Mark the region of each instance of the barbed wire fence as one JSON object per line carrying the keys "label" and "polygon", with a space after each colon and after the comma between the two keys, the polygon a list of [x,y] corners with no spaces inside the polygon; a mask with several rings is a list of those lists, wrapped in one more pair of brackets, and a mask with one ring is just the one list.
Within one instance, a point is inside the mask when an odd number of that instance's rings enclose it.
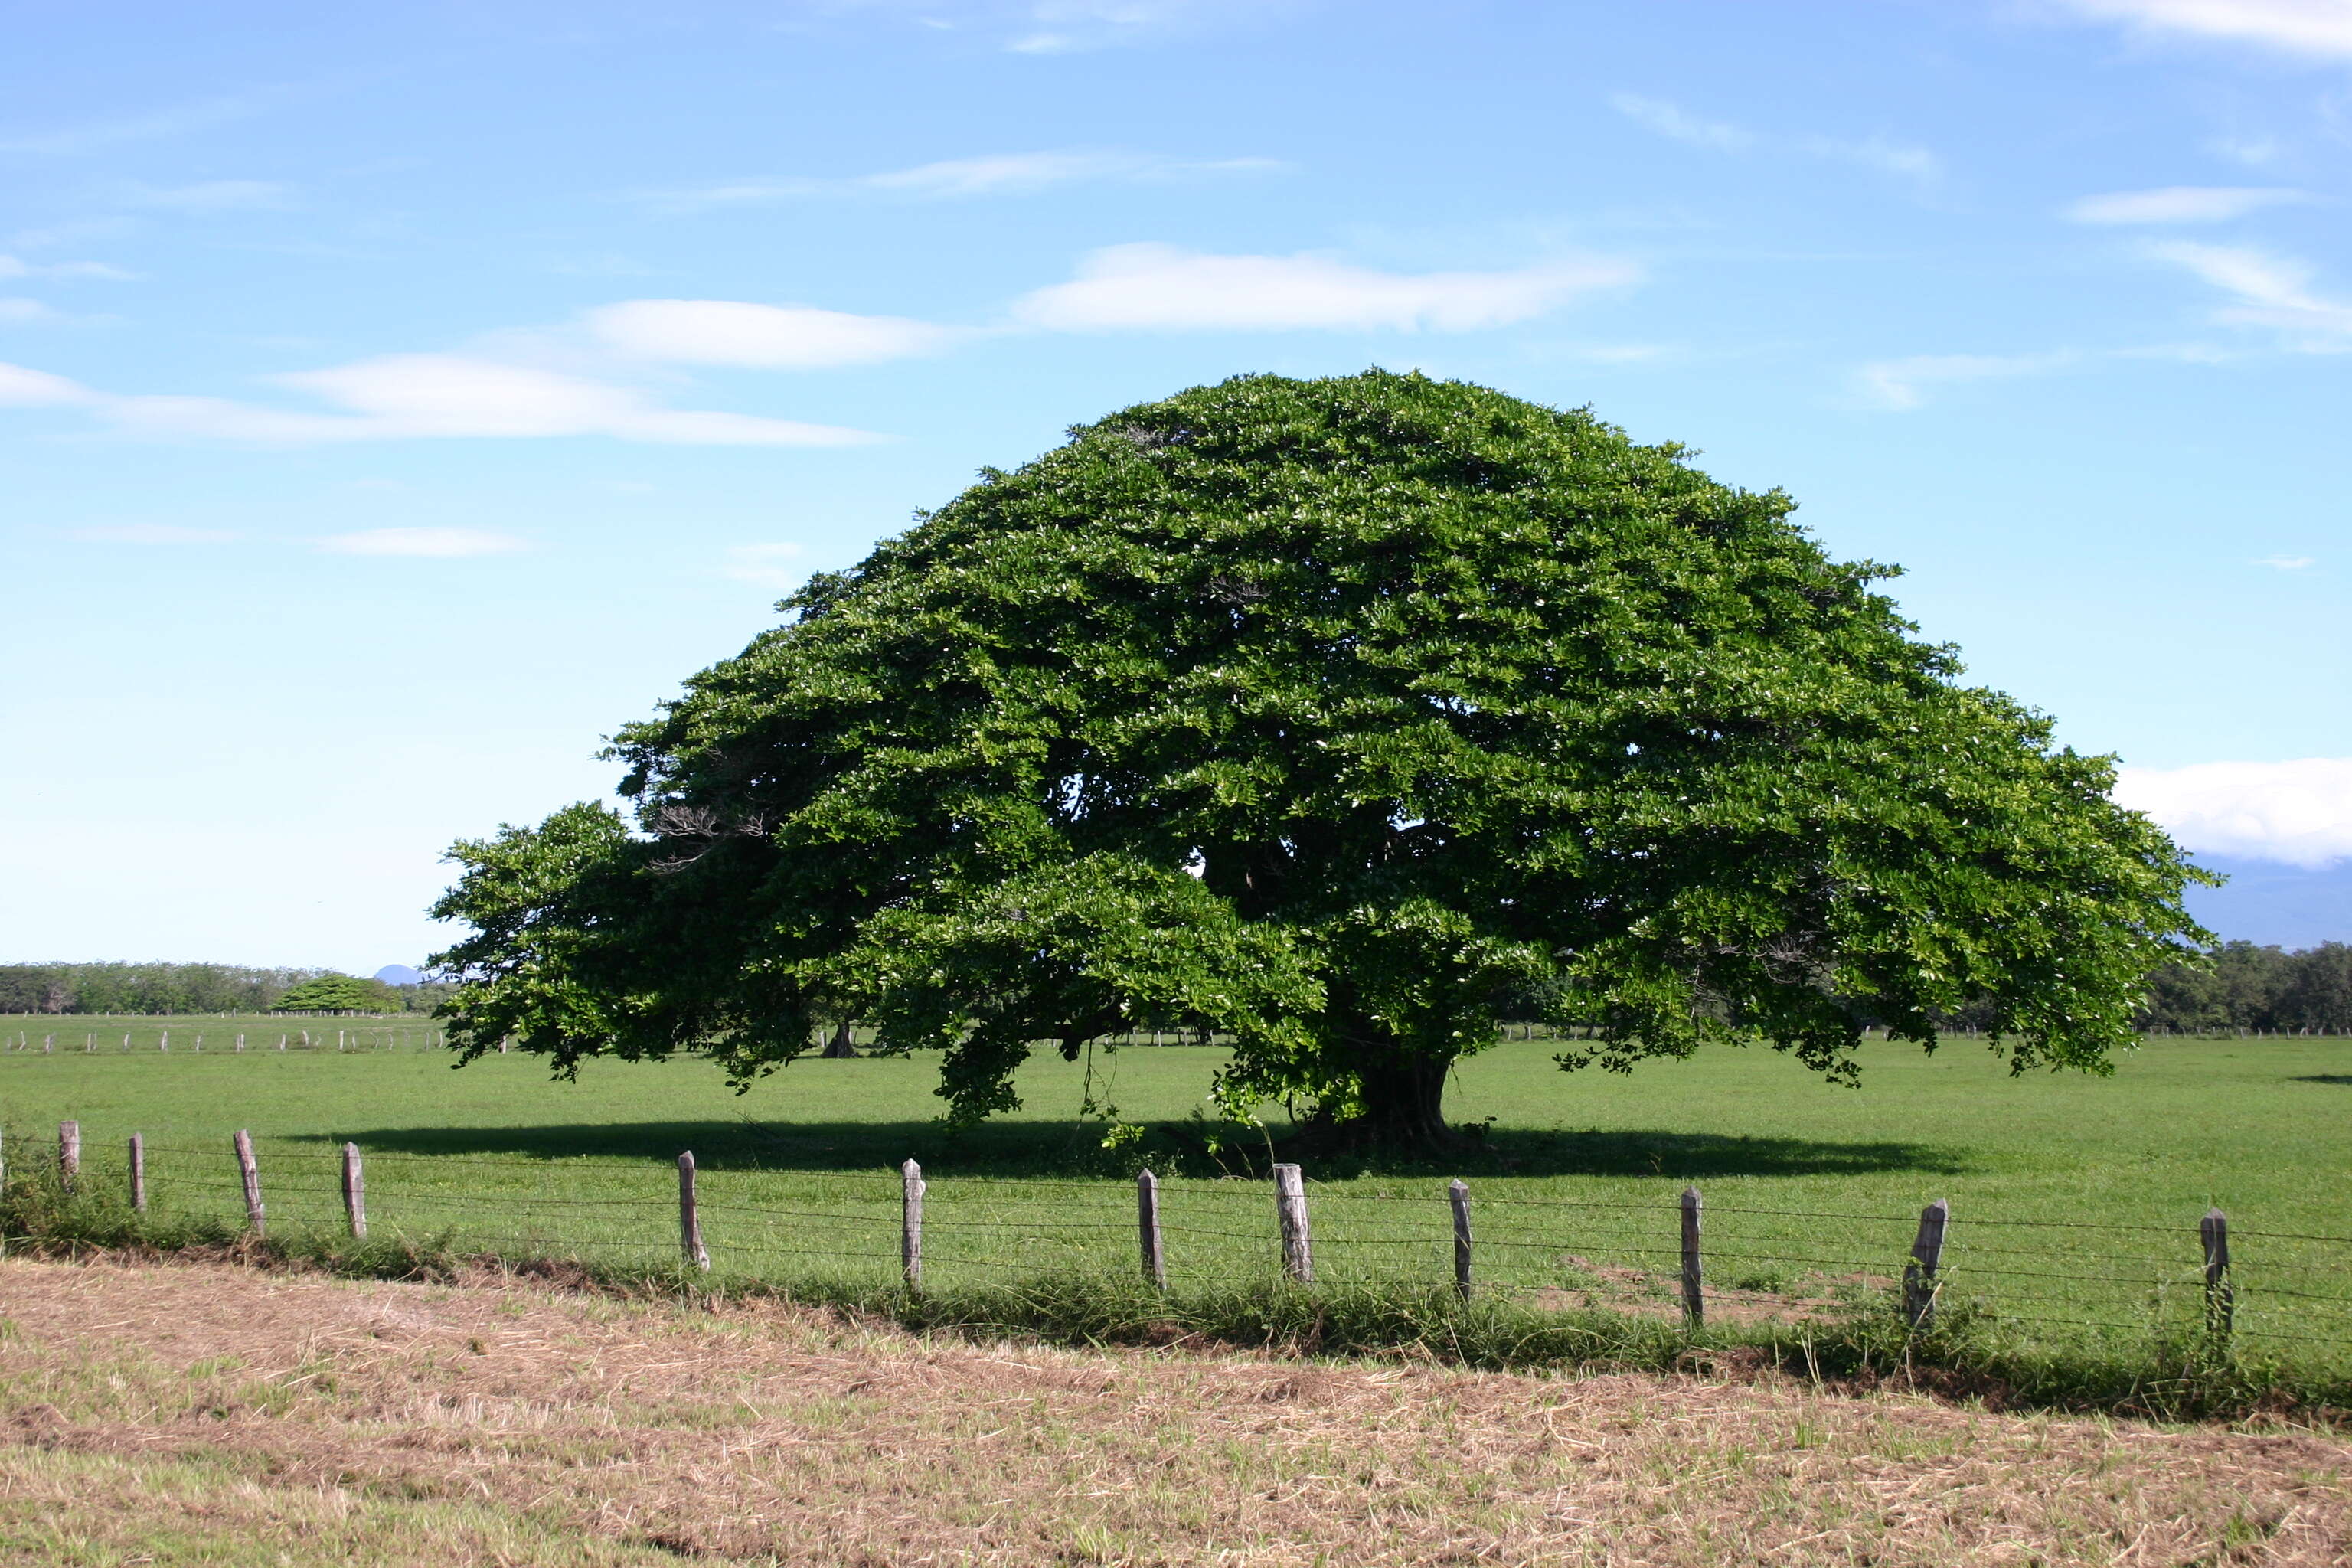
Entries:
{"label": "barbed wire fence", "polygon": [[[1696,1186],[1623,1197],[1538,1197],[1465,1182],[1337,1184],[1310,1181],[1297,1163],[1276,1164],[1272,1179],[1163,1177],[1147,1169],[1132,1182],[927,1174],[913,1159],[890,1172],[704,1169],[685,1151],[670,1172],[604,1160],[496,1159],[281,1142],[263,1151],[245,1131],[217,1146],[126,1138],[120,1176],[93,1173],[78,1121],[58,1126],[54,1169],[68,1190],[104,1182],[142,1214],[208,1218],[261,1236],[393,1239],[508,1260],[569,1260],[786,1282],[823,1279],[923,1291],[1055,1278],[1136,1280],[1160,1291],[1286,1281],[1297,1287],[1450,1289],[1465,1300],[1508,1299],[1558,1310],[1599,1309],[1702,1331],[1709,1325],[1805,1318],[1864,1295],[1891,1300],[1911,1330],[1929,1330],[1958,1302],[2044,1342],[2114,1342],[2163,1330],[2337,1367],[2352,1362],[2352,1236],[2234,1226],[2220,1208],[2169,1222],[1977,1215],[1939,1198],[1913,1214],[1708,1201]],[[1,1183],[15,1148],[0,1143]]]}

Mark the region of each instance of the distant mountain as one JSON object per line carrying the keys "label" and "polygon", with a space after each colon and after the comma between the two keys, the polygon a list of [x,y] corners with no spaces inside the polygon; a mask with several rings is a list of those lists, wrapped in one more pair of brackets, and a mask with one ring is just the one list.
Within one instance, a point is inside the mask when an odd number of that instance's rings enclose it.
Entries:
{"label": "distant mountain", "polygon": [[423,977],[418,970],[409,965],[394,963],[386,965],[375,972],[373,978],[385,984],[395,986],[412,986],[420,984]]}
{"label": "distant mountain", "polygon": [[2352,859],[2313,869],[2272,862],[2200,855],[2198,863],[2231,877],[2227,885],[2218,889],[2190,889],[2186,901],[2190,913],[2226,940],[2243,940],[2293,949],[2311,947],[2323,942],[2352,942]]}

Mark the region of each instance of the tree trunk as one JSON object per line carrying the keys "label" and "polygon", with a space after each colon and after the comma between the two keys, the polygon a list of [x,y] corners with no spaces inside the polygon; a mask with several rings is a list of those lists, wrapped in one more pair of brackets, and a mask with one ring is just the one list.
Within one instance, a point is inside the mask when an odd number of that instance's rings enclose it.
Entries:
{"label": "tree trunk", "polygon": [[1363,1112],[1340,1129],[1348,1142],[1397,1152],[1439,1152],[1455,1146],[1460,1141],[1443,1118],[1443,1097],[1454,1058],[1450,1056],[1430,1056],[1390,1045],[1365,1050],[1359,1083]]}
{"label": "tree trunk", "polygon": [[860,1056],[853,1044],[850,1023],[841,1022],[822,1051],[822,1058],[834,1059],[855,1058]]}

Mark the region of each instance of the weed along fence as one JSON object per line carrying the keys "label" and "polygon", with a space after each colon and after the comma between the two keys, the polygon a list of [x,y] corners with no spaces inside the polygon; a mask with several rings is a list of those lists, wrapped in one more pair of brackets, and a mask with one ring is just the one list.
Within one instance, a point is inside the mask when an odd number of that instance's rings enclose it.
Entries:
{"label": "weed along fence", "polygon": [[53,1054],[235,1054],[268,1051],[331,1052],[446,1050],[446,1039],[436,1026],[297,1015],[258,1029],[246,1019],[230,1027],[193,1026],[182,1021],[162,1026],[152,1021],[73,1019],[69,1027],[18,1028],[0,1031],[0,1051]]}
{"label": "weed along fence", "polygon": [[635,1162],[470,1158],[382,1151],[314,1139],[257,1141],[243,1131],[215,1145],[152,1142],[134,1131],[95,1144],[70,1121],[56,1135],[0,1144],[12,1215],[44,1181],[94,1215],[113,1205],[125,1239],[229,1240],[242,1231],[315,1252],[387,1243],[456,1256],[573,1262],[607,1273],[700,1277],[871,1296],[1087,1283],[1192,1295],[1281,1286],[1320,1297],[1371,1291],[1515,1302],[1545,1312],[1610,1315],[1696,1336],[1876,1310],[1908,1332],[1959,1323],[2051,1351],[2228,1345],[2237,1356],[2352,1379],[2352,1237],[2233,1226],[2224,1213],[2042,1219],[1976,1213],[1939,1198],[1900,1214],[1710,1200],[1698,1188],[1642,1183],[1618,1200],[1527,1196],[1508,1180],[1318,1184],[1296,1163],[1273,1166],[1273,1179],[1137,1177],[1134,1182],[927,1175],[915,1162],[877,1173],[701,1167],[682,1152],[673,1171]]}

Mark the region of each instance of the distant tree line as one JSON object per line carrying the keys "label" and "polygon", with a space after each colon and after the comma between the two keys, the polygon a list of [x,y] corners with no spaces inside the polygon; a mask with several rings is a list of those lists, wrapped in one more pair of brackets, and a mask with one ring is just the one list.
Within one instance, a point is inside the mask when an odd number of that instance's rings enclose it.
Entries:
{"label": "distant tree line", "polygon": [[2147,999],[2137,1022],[2145,1031],[2158,1033],[2263,1032],[2340,1034],[2352,1030],[2352,945],[2332,942],[2295,952],[2239,941],[2226,942],[2210,952],[2210,966],[2167,965],[2150,976]]}
{"label": "distant tree line", "polygon": [[404,987],[306,968],[262,968],[211,963],[127,963],[0,964],[0,1013],[184,1015],[211,1013],[257,1013],[270,1010],[299,987],[331,979],[346,983],[334,991],[338,1010],[391,1012],[427,1010],[450,988],[435,984]]}
{"label": "distant tree line", "polygon": [[[2209,950],[2202,963],[2169,963],[2147,976],[2146,999],[2135,1017],[2136,1027],[2148,1034],[2352,1034],[2352,945],[2332,942],[2296,951],[2235,940]],[[1599,1021],[1581,1013],[1565,990],[1528,985],[1506,995],[1499,1011],[1504,1018],[1590,1027]],[[1937,1027],[1977,1034],[1992,1024],[1990,1008],[1976,1007],[1936,1017]],[[1882,1028],[1886,1022],[1865,1008],[1859,1010],[1867,1027]]]}

